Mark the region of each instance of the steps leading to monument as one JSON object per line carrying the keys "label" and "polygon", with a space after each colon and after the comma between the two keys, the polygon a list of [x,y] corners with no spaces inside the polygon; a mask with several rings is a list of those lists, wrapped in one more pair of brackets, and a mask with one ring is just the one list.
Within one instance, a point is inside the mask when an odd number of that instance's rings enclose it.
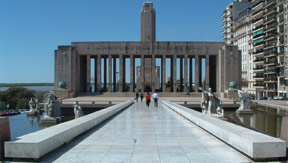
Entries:
{"label": "steps leading to monument", "polygon": [[[89,96],[106,97],[135,97],[136,95],[136,93],[134,92],[112,92],[114,93],[108,92],[104,92],[106,93],[81,93],[77,95],[80,96]],[[201,97],[201,93],[190,93],[190,96],[185,93],[164,93],[160,92],[162,93],[158,93],[159,97]],[[150,94],[152,95],[153,93],[151,92]],[[146,93],[143,94],[146,95]]]}

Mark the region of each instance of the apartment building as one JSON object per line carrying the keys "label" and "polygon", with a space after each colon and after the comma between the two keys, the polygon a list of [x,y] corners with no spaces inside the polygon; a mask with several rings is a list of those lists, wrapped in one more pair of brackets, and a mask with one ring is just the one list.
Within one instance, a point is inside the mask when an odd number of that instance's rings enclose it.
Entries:
{"label": "apartment building", "polygon": [[[246,39],[244,39],[244,43],[233,37],[238,37],[239,28],[233,27],[229,34],[232,36],[228,36],[228,28],[224,28],[225,24],[223,26],[223,38],[227,44],[232,44],[237,45],[242,51],[242,67],[243,83],[248,83],[248,87],[243,87],[244,90],[247,90],[252,93],[255,92],[257,100],[263,97],[286,96],[288,92],[288,33],[287,0],[252,0],[252,15],[250,20],[248,14],[241,19],[232,19],[232,24],[236,25],[245,19],[246,21]],[[223,12],[224,19],[228,20],[224,15],[228,12],[227,8],[234,12],[233,9],[235,2],[232,2]],[[248,34],[249,28],[249,19],[251,24],[252,31],[250,39]],[[248,52],[246,52],[247,49],[242,50],[243,46],[248,46]],[[253,73],[253,80],[249,79],[250,73]],[[250,54],[250,58],[254,61],[247,60],[246,57]],[[252,63],[253,71],[249,71],[251,68],[250,63]],[[249,84],[254,83],[252,88]],[[239,2],[237,3],[243,3],[247,4],[247,2]],[[249,90],[249,88],[254,89],[254,91]],[[244,8],[240,13],[245,11]],[[223,20],[223,23],[228,23]]]}
{"label": "apartment building", "polygon": [[234,45],[238,45],[239,50],[243,51],[242,52],[242,89],[247,91],[252,94],[256,94],[254,87],[253,68],[253,50],[252,29],[252,4],[251,2],[250,6],[246,6],[249,7],[245,9],[240,12],[239,12],[238,16],[234,19],[233,24],[233,33],[232,44]]}
{"label": "apartment building", "polygon": [[238,49],[242,51],[242,81],[241,85],[243,90],[247,90],[250,93],[255,94],[253,74],[253,55],[252,51],[253,47],[252,40],[252,9],[253,3],[249,0],[236,0],[228,5],[224,11],[222,16],[223,18],[223,27],[222,25],[223,31],[223,38],[227,44],[238,45]]}

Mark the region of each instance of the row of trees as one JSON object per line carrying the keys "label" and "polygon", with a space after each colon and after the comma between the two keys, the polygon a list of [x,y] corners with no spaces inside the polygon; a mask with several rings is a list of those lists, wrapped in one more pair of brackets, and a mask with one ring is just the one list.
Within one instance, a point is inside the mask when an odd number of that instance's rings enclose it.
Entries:
{"label": "row of trees", "polygon": [[4,110],[19,109],[27,109],[29,108],[28,103],[29,103],[29,99],[35,97],[35,92],[31,90],[25,89],[27,88],[17,87],[12,87],[7,90],[2,92],[0,92],[0,110]]}

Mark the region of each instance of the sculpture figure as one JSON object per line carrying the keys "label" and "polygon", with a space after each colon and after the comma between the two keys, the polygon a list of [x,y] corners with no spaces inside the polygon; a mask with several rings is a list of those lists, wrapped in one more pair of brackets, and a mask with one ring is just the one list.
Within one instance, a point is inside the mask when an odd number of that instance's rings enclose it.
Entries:
{"label": "sculpture figure", "polygon": [[29,104],[29,111],[27,113],[28,116],[35,116],[39,114],[40,112],[39,108],[39,104],[38,99],[34,98],[31,98],[29,101],[28,106]]}
{"label": "sculpture figure", "polygon": [[221,100],[212,93],[212,89],[210,88],[209,87],[208,91],[202,90],[202,101],[200,106],[202,109],[202,113],[205,114],[212,115],[214,117],[220,118],[224,117],[224,111],[222,107],[222,103]]}
{"label": "sculpture figure", "polygon": [[250,110],[251,105],[251,101],[249,93],[246,91],[244,91],[238,90],[238,94],[240,102],[240,105],[239,110]]}
{"label": "sculpture figure", "polygon": [[60,117],[61,113],[60,112],[60,104],[56,99],[55,94],[54,96],[53,92],[49,92],[44,95],[44,108],[45,116],[50,117]]}
{"label": "sculpture figure", "polygon": [[39,100],[36,98],[34,98],[35,104],[35,109],[39,111],[40,111]]}
{"label": "sculpture figure", "polygon": [[84,116],[84,114],[81,107],[79,106],[77,102],[74,102],[74,111],[75,119],[79,118],[83,116]]}
{"label": "sculpture figure", "polygon": [[33,99],[32,97],[29,101],[28,106],[29,104],[29,110],[32,111],[34,110],[34,106],[35,104]]}

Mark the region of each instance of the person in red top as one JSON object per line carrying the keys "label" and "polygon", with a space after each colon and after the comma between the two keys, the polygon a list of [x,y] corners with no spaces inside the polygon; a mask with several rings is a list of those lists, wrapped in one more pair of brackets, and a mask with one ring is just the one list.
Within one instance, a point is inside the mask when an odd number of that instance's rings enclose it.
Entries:
{"label": "person in red top", "polygon": [[146,106],[149,107],[150,101],[151,95],[150,97],[149,91],[145,97],[146,99]]}

